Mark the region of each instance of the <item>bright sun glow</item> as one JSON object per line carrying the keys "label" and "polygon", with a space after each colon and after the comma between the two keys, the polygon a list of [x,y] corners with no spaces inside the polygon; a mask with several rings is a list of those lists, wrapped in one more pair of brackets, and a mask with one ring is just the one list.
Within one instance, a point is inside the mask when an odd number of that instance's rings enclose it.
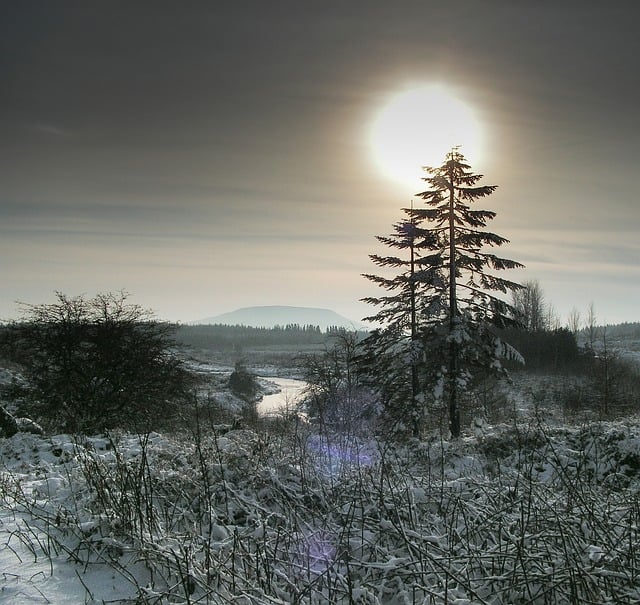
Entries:
{"label": "bright sun glow", "polygon": [[471,164],[476,164],[479,159],[482,135],[480,124],[469,107],[444,87],[435,85],[411,88],[393,96],[375,118],[370,133],[370,144],[375,163],[384,175],[400,183],[413,186],[418,185],[424,173],[421,167],[440,165],[448,151],[457,145]]}

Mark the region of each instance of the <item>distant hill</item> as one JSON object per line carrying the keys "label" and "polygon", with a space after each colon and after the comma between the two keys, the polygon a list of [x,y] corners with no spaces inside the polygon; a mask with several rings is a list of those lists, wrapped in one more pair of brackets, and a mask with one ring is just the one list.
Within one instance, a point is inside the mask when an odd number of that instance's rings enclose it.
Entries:
{"label": "distant hill", "polygon": [[351,330],[358,329],[366,329],[363,324],[349,319],[329,309],[287,306],[256,306],[243,308],[227,313],[193,322],[195,324],[213,324],[236,325],[271,328],[277,326],[285,326],[291,324],[319,326],[324,331],[328,327],[335,326]]}

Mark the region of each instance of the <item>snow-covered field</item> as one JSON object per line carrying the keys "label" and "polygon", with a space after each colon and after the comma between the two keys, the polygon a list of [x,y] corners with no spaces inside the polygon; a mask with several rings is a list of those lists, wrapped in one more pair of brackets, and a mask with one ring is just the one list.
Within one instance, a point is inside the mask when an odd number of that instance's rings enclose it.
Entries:
{"label": "snow-covered field", "polygon": [[[107,455],[107,440],[100,438],[89,439],[81,446],[66,435],[48,438],[22,433],[8,439],[0,439],[0,498],[0,601],[13,604],[42,603],[79,603],[128,602],[138,591],[131,586],[131,574],[135,574],[137,583],[145,578],[145,568],[136,561],[137,555],[122,553],[120,565],[112,565],[111,557],[105,556],[109,540],[103,540],[101,546],[96,549],[95,533],[101,523],[100,516],[91,514],[84,499],[90,497],[86,484],[78,483],[78,470],[87,447],[97,456]],[[127,455],[133,455],[137,448],[133,442]]]}
{"label": "snow-covered field", "polygon": [[21,434],[0,441],[0,602],[13,604],[150,603],[359,603],[363,604],[464,603],[640,603],[640,421],[568,428],[533,425],[485,427],[484,435],[451,442],[436,439],[399,446],[347,436],[320,436],[301,424],[261,431],[230,431],[214,426],[183,436],[115,434],[81,439],[63,435],[49,437]]}

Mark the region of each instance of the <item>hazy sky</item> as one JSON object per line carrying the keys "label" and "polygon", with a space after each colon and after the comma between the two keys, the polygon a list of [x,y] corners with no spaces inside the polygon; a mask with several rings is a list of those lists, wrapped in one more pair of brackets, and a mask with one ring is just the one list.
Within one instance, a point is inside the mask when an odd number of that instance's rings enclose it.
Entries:
{"label": "hazy sky", "polygon": [[126,289],[132,301],[154,309],[162,319],[189,321],[245,306],[277,304],[326,307],[358,320],[373,310],[357,300],[376,291],[360,274],[374,270],[367,254],[381,251],[373,236],[389,233],[414,193],[386,178],[374,164],[368,137],[373,121],[392,94],[407,87],[440,83],[473,109],[485,133],[485,151],[473,167],[500,188],[477,206],[498,212],[490,228],[512,242],[499,252],[528,266],[503,276],[516,280],[537,279],[564,321],[573,305],[584,313],[592,300],[600,321],[640,321],[640,205],[638,187],[640,180],[640,1],[603,0],[329,1],[54,1],[0,1],[0,319],[16,316],[16,301],[50,302],[56,289],[71,295]]}

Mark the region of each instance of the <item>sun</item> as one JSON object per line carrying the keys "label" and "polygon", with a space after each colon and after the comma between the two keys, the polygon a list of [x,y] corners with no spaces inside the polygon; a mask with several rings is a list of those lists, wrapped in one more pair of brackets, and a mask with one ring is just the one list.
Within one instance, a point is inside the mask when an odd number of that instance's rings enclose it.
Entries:
{"label": "sun", "polygon": [[396,182],[409,186],[420,186],[420,178],[425,175],[421,167],[439,165],[450,150],[458,145],[469,162],[476,164],[481,154],[482,140],[482,130],[479,122],[471,108],[445,87],[440,85],[428,85],[408,88],[391,96],[381,110],[376,115],[369,131],[369,143],[374,162],[380,172]]}

